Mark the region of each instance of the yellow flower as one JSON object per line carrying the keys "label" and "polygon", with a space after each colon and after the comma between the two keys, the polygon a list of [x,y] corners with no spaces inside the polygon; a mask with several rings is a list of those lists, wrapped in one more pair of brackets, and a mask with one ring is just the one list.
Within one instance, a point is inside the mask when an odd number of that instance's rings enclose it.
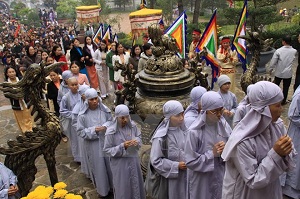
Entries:
{"label": "yellow flower", "polygon": [[81,195],[75,195],[73,199],[83,199]]}
{"label": "yellow flower", "polygon": [[20,199],[29,199],[27,197],[23,197]]}
{"label": "yellow flower", "polygon": [[54,194],[54,198],[64,198],[64,196],[69,192],[67,190],[61,189],[59,190],[57,190]]}
{"label": "yellow flower", "polygon": [[68,186],[63,182],[59,182],[55,184],[54,187],[55,190],[64,189]]}
{"label": "yellow flower", "polygon": [[53,193],[54,190],[53,187],[49,186],[45,188],[45,192],[49,194],[49,195]]}
{"label": "yellow flower", "polygon": [[69,193],[69,195],[68,193],[65,197],[65,199],[82,199],[82,196]]}

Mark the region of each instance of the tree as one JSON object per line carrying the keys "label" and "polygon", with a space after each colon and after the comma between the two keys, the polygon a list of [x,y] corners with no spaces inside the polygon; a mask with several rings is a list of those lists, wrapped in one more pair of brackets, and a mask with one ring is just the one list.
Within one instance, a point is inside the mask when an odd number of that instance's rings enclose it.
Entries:
{"label": "tree", "polygon": [[203,0],[195,0],[195,4],[194,8],[195,7],[193,16],[193,20],[192,23],[194,24],[198,24],[198,20],[199,18],[201,5]]}
{"label": "tree", "polygon": [[20,2],[15,2],[15,1],[11,3],[10,7],[13,9],[16,16],[17,17],[19,17],[19,14],[20,10],[21,10],[27,7],[24,3]]}
{"label": "tree", "polygon": [[57,14],[60,18],[64,18],[75,19],[76,17],[76,7],[79,6],[79,2],[76,0],[59,0],[61,1],[57,2],[57,7],[56,12],[57,10]]}
{"label": "tree", "polygon": [[[53,8],[55,11],[57,6],[56,0],[45,0],[43,1],[45,6],[51,8]],[[34,3],[36,3],[36,0],[30,0]]]}
{"label": "tree", "polygon": [[36,20],[39,19],[38,13],[37,13],[35,9],[25,8],[27,7],[23,8],[19,11],[19,15],[21,19],[21,23],[31,26],[39,27],[41,24],[40,25],[40,20]]}
{"label": "tree", "polygon": [[89,6],[87,5],[97,5],[98,3],[98,1],[96,0],[81,0],[82,4],[81,2],[81,5]]}
{"label": "tree", "polygon": [[183,0],[177,0],[178,7],[179,13],[180,16],[181,14],[182,13],[184,9],[183,4]]}

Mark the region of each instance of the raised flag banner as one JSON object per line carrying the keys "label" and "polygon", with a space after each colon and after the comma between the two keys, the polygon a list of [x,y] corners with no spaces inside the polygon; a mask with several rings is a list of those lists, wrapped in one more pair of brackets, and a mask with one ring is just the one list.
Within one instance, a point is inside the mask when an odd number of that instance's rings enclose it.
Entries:
{"label": "raised flag banner", "polygon": [[117,43],[119,43],[118,40],[118,36],[115,32],[113,41]]}
{"label": "raised flag banner", "polygon": [[106,40],[106,42],[110,39],[112,39],[111,27],[109,24],[106,30],[103,35],[103,38],[101,39]]}
{"label": "raised flag banner", "polygon": [[158,23],[159,24],[161,29],[164,29],[164,22],[162,18],[161,18]]}
{"label": "raised flag banner", "polygon": [[246,69],[247,71],[246,60],[247,51],[246,44],[246,40],[241,38],[239,38],[237,37],[246,35],[246,28],[247,10],[247,0],[245,0],[242,12],[241,13],[240,17],[234,36],[232,46],[232,50],[236,50],[239,60],[242,64],[242,67],[245,73]]}
{"label": "raised flag banner", "polygon": [[101,22],[100,25],[96,33],[93,38],[93,41],[97,46],[98,44],[103,37],[103,25]]}
{"label": "raised flag banner", "polygon": [[176,39],[176,43],[178,47],[179,51],[179,53],[178,53],[181,58],[185,58],[186,56],[187,47],[186,43],[187,25],[187,16],[185,12],[185,10],[174,22],[164,33]]}
{"label": "raised flag banner", "polygon": [[216,16],[217,10],[215,10],[200,40],[196,48],[196,52],[202,51],[205,47],[206,47],[208,54],[203,58],[206,60],[206,64],[211,66],[212,70],[212,82],[211,88],[213,88],[214,84],[217,80],[217,78],[219,74],[219,63],[216,57],[217,51],[217,43],[218,39],[217,34],[217,29]]}
{"label": "raised flag banner", "polygon": [[135,44],[136,46],[136,37],[137,36],[133,35],[132,44],[132,48]]}

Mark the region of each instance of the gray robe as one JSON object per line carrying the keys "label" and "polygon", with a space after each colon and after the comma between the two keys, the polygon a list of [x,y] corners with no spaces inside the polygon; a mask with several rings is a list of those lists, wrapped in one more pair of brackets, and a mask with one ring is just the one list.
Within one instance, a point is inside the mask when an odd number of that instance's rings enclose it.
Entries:
{"label": "gray robe", "polygon": [[77,135],[76,131],[72,126],[72,113],[73,109],[78,102],[80,102],[81,98],[82,97],[78,94],[80,93],[73,94],[70,90],[66,95],[64,95],[60,104],[60,116],[69,121],[68,124],[67,131],[63,133],[70,139],[71,150],[74,158],[74,161],[79,162],[80,162],[80,155],[79,151]]}
{"label": "gray robe", "polygon": [[282,190],[280,184],[279,176],[285,171],[293,167],[290,160],[290,156],[286,156],[285,158],[280,157],[274,150],[273,147],[275,143],[280,137],[286,133],[286,131],[282,120],[278,119],[277,123],[272,123],[261,133],[255,137],[242,140],[237,146],[231,158],[226,163],[226,170],[223,183],[222,195],[222,199],[282,199]]}
{"label": "gray robe", "polygon": [[81,107],[83,103],[82,99],[81,101],[77,103],[73,109],[72,114],[72,127],[77,133],[78,144],[79,154],[81,165],[81,172],[85,174],[89,179],[91,175],[91,171],[89,169],[88,163],[88,159],[87,152],[84,145],[84,138],[80,137],[80,132],[77,131],[77,121],[79,112]]}
{"label": "gray robe", "polygon": [[232,113],[233,113],[233,116],[231,117],[230,117],[223,115],[227,122],[231,127],[232,129],[233,125],[233,118],[237,107],[238,106],[237,99],[234,93],[233,93],[229,91],[227,93],[223,93],[219,90],[218,92],[221,96],[223,98],[224,104],[224,108],[228,110]]}
{"label": "gray robe", "polygon": [[[294,146],[296,151],[300,152],[300,133],[299,135],[300,129],[300,88],[298,88],[294,93],[290,107],[289,106],[288,116],[290,120],[290,125],[288,131],[288,135],[292,138]],[[284,174],[281,179],[282,179],[283,193],[288,196],[294,198],[300,198],[300,160],[299,153],[296,157],[295,155],[294,161],[296,164],[296,168]]]}
{"label": "gray robe", "polygon": [[[126,126],[122,128],[117,126],[117,122],[115,118],[115,120],[108,128],[106,132],[105,138],[104,149],[105,153],[110,157],[110,163],[113,176],[114,194],[114,198],[119,199],[145,199],[145,192],[143,184],[144,184],[143,179],[138,151],[142,144],[141,137],[141,132],[133,122],[129,122]],[[138,146],[133,146],[126,149],[124,148],[124,141],[135,139],[139,142]]]}
{"label": "gray robe", "polygon": [[112,182],[112,176],[108,157],[106,157],[103,151],[104,141],[104,136],[105,136],[103,132],[97,133],[95,131],[95,127],[100,126],[104,126],[108,127],[110,123],[112,118],[111,113],[98,107],[96,110],[92,110],[88,109],[83,113],[80,111],[77,122],[77,129],[79,136],[84,139],[84,147],[87,153],[88,162],[87,164],[88,168],[88,172],[92,172],[90,174],[91,179],[95,186],[98,193],[102,196],[108,195],[109,191],[113,187]]}
{"label": "gray robe", "polygon": [[[3,199],[14,199],[17,197],[13,196],[8,196],[8,190],[10,186],[10,184],[15,185],[17,185],[18,180],[17,179],[16,175],[8,168],[2,163],[0,163],[0,198]],[[16,194],[19,195],[19,193]]]}
{"label": "gray robe", "polygon": [[185,112],[184,117],[184,118],[185,125],[188,129],[194,121],[195,121],[199,114],[198,110],[193,108],[189,109],[191,110]]}
{"label": "gray robe", "polygon": [[[189,199],[220,199],[222,191],[222,183],[225,170],[224,163],[220,157],[214,157],[213,150],[213,146],[217,143],[222,141],[226,142],[229,136],[230,135],[225,133],[231,131],[230,126],[226,125],[227,131],[217,133],[218,129],[217,124],[211,126],[206,124],[199,129],[190,130],[187,136],[185,148],[186,159],[186,163],[188,168],[188,191]],[[225,119],[221,120],[226,123]]]}
{"label": "gray robe", "polygon": [[[169,127],[166,134],[167,138],[167,144],[168,148],[166,149],[162,148],[162,144],[163,138],[159,137],[152,140],[152,144],[150,156],[150,160],[152,165],[159,174],[164,177],[168,179],[168,186],[169,190],[168,195],[170,199],[185,199],[187,195],[186,192],[187,174],[186,170],[180,170],[178,167],[180,161],[185,162],[185,156],[184,152],[185,138],[187,133],[180,128],[176,127]],[[167,150],[167,157],[164,156],[165,153],[162,151]]]}

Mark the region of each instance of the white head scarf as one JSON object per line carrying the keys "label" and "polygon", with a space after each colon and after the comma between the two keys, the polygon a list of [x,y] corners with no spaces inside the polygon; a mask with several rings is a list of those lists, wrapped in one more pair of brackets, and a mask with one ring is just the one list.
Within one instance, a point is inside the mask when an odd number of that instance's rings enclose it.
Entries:
{"label": "white head scarf", "polygon": [[283,94],[281,89],[276,84],[266,81],[260,81],[255,84],[251,89],[248,95],[250,104],[250,110],[240,122],[236,126],[226,145],[222,154],[222,158],[226,161],[230,159],[233,154],[232,154],[238,144],[245,139],[254,137],[260,134],[271,124],[272,120],[271,112],[268,106],[282,101],[283,99]]}
{"label": "white head scarf", "polygon": [[253,86],[253,84],[250,84],[247,88],[247,93],[245,97],[240,101],[239,105],[247,105],[249,102],[248,103],[249,99],[248,95],[250,91]]}
{"label": "white head scarf", "polygon": [[86,93],[84,92],[91,87],[85,84],[84,85],[80,85],[78,91],[78,92],[81,96]]}
{"label": "white head scarf", "polygon": [[[81,105],[78,105],[76,104],[72,111],[72,114],[74,114],[78,115],[79,112],[84,103],[83,99],[81,97],[80,104]],[[90,88],[88,85],[80,85],[78,91],[78,93],[82,96],[85,92],[86,90]]]}
{"label": "white head scarf", "polygon": [[[199,115],[196,120],[192,124],[189,129],[190,130],[197,130],[201,128],[202,126],[206,125],[206,119],[207,111],[216,109],[220,108],[224,106],[224,102],[222,96],[221,98],[220,94],[214,91],[209,91],[205,93],[204,93],[201,99],[201,103],[202,109]],[[220,135],[224,137],[228,137],[231,133],[231,129],[229,125],[223,116],[221,116],[221,117],[217,124],[217,133]]]}
{"label": "white head scarf", "polygon": [[119,104],[121,105],[116,106],[115,111],[115,116],[110,126],[107,128],[106,133],[107,134],[115,134],[117,131],[118,125],[117,118],[120,117],[127,116],[129,117],[129,121],[127,125],[131,128],[135,125],[133,121],[131,120],[129,108],[125,105],[123,104]]}
{"label": "white head scarf", "polygon": [[67,70],[62,73],[62,78],[63,80],[67,80],[73,76],[72,72],[69,70]]}
{"label": "white head scarf", "polygon": [[86,100],[85,101],[81,107],[80,111],[78,115],[82,115],[83,114],[89,109],[88,100],[91,99],[98,97],[99,101],[98,106],[99,107],[101,111],[108,112],[108,113],[111,112],[110,109],[103,104],[101,99],[98,95],[97,91],[93,88],[90,88],[86,90],[85,93]]}
{"label": "white head scarf", "polygon": [[[167,134],[169,126],[170,121],[170,117],[173,116],[177,115],[183,112],[184,110],[182,104],[178,101],[174,100],[170,100],[163,105],[163,111],[164,119],[159,125],[154,133],[154,134],[151,140],[152,140],[155,138],[163,137]],[[181,128],[183,128],[184,131],[185,130],[184,122],[183,125]]]}
{"label": "white head scarf", "polygon": [[198,87],[194,87],[191,91],[190,95],[191,103],[187,108],[184,113],[186,113],[191,110],[198,110],[198,104],[200,101],[203,94],[207,92],[207,91],[204,87],[200,86],[196,86]]}

